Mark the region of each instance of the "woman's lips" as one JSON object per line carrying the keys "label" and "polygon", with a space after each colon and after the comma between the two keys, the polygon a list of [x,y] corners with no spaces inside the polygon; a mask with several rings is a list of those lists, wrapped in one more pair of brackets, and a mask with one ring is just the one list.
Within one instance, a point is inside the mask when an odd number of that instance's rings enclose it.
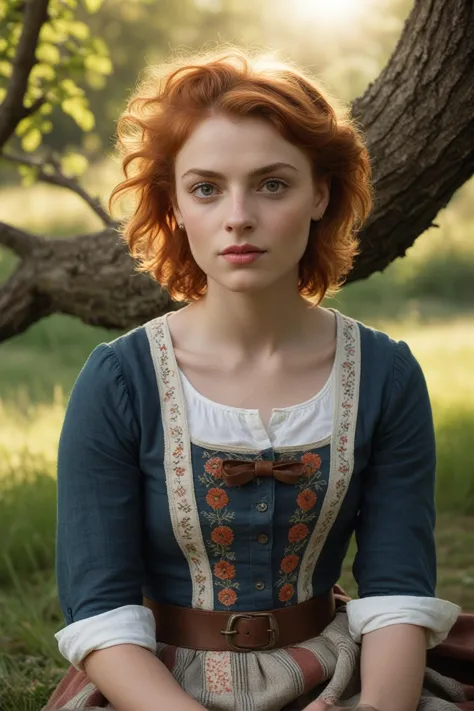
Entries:
{"label": "woman's lips", "polygon": [[230,263],[235,264],[247,264],[251,263],[255,261],[266,252],[258,251],[252,252],[243,252],[239,253],[235,252],[229,252],[221,255],[224,259]]}

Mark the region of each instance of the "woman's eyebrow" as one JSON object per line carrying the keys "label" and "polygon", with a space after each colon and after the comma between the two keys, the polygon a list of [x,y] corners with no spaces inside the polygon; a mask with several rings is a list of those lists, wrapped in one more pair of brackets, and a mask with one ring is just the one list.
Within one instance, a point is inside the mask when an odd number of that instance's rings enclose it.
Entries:
{"label": "woman's eyebrow", "polygon": [[[288,168],[297,172],[298,170],[296,167],[288,163],[282,162],[276,162],[250,171],[249,175],[252,177],[258,176],[273,172],[284,168]],[[226,177],[221,173],[210,170],[197,168],[193,168],[182,174],[181,179],[183,179],[190,175],[197,175],[203,177],[222,179]]]}

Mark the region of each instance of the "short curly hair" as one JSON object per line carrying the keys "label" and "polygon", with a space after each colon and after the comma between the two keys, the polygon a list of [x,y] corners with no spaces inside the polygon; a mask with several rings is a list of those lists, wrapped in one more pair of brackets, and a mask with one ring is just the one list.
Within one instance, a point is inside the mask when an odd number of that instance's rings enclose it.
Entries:
{"label": "short curly hair", "polygon": [[186,235],[178,229],[173,210],[175,191],[174,163],[177,154],[196,126],[205,118],[218,113],[235,117],[259,117],[269,122],[284,138],[304,151],[312,165],[315,178],[328,179],[330,187],[330,200],[322,220],[311,223],[307,247],[300,261],[298,287],[300,293],[311,302],[320,303],[326,293],[336,291],[349,273],[358,250],[357,234],[369,214],[372,205],[371,172],[368,152],[361,134],[348,115],[327,98],[314,81],[290,64],[270,63],[237,50],[200,55],[149,70],[148,76],[140,82],[118,121],[117,143],[122,155],[125,179],[113,189],[111,204],[120,196],[134,196],[134,209],[124,221],[124,237],[140,271],[149,272],[176,300],[193,301],[203,296],[207,289],[207,276],[194,260]]}

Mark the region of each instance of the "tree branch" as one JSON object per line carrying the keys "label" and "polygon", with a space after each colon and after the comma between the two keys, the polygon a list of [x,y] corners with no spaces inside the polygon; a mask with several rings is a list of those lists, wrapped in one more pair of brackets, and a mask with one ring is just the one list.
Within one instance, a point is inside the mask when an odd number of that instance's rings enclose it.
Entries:
{"label": "tree branch", "polygon": [[[0,288],[0,342],[20,333],[45,316],[55,313],[63,313],[75,316],[87,323],[120,329],[130,328],[130,324],[137,326],[147,320],[150,314],[159,315],[181,308],[185,304],[173,302],[168,293],[147,275],[137,273],[133,262],[128,255],[126,246],[118,236],[115,230],[109,229],[100,232],[76,237],[71,239],[47,239],[35,238],[35,248],[20,264],[17,270]],[[16,239],[11,237],[11,227],[0,225],[0,243],[9,246]]]}
{"label": "tree branch", "polygon": [[65,188],[77,194],[98,216],[102,221],[106,227],[116,227],[118,223],[117,224],[102,205],[99,199],[91,196],[80,184],[76,178],[66,176],[62,170],[60,163],[51,152],[48,157],[42,160],[30,158],[26,156],[17,156],[10,153],[2,152],[0,156],[13,163],[30,167],[36,170],[36,174],[37,180],[49,184]]}
{"label": "tree branch", "polygon": [[36,248],[37,248],[44,242],[43,238],[36,236],[2,222],[0,222],[0,245],[9,249],[22,259],[28,258]]}
{"label": "tree branch", "polygon": [[36,62],[36,49],[41,28],[48,18],[48,10],[49,0],[24,0],[24,20],[23,27],[13,63],[12,74],[8,83],[5,99],[0,106],[0,149],[4,146],[7,140],[12,136],[21,120],[35,111],[42,105],[44,99],[37,99],[31,107],[24,107],[24,98],[27,91],[30,73]]}

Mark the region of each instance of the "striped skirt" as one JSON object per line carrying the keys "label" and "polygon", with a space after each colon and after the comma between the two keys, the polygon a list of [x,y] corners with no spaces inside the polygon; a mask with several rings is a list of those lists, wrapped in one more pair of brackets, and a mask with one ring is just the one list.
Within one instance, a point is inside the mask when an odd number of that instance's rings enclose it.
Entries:
{"label": "striped skirt", "polygon": [[[213,652],[197,651],[157,643],[157,655],[185,691],[209,711],[298,711],[315,699],[349,707],[357,702],[360,690],[359,667],[360,647],[350,637],[345,609],[340,607],[332,623],[317,637],[291,647],[260,652]],[[418,709],[425,711],[474,711],[474,615],[461,615],[446,641],[430,652],[423,690]],[[112,707],[85,673],[70,667],[43,711],[66,709],[100,709]]]}

